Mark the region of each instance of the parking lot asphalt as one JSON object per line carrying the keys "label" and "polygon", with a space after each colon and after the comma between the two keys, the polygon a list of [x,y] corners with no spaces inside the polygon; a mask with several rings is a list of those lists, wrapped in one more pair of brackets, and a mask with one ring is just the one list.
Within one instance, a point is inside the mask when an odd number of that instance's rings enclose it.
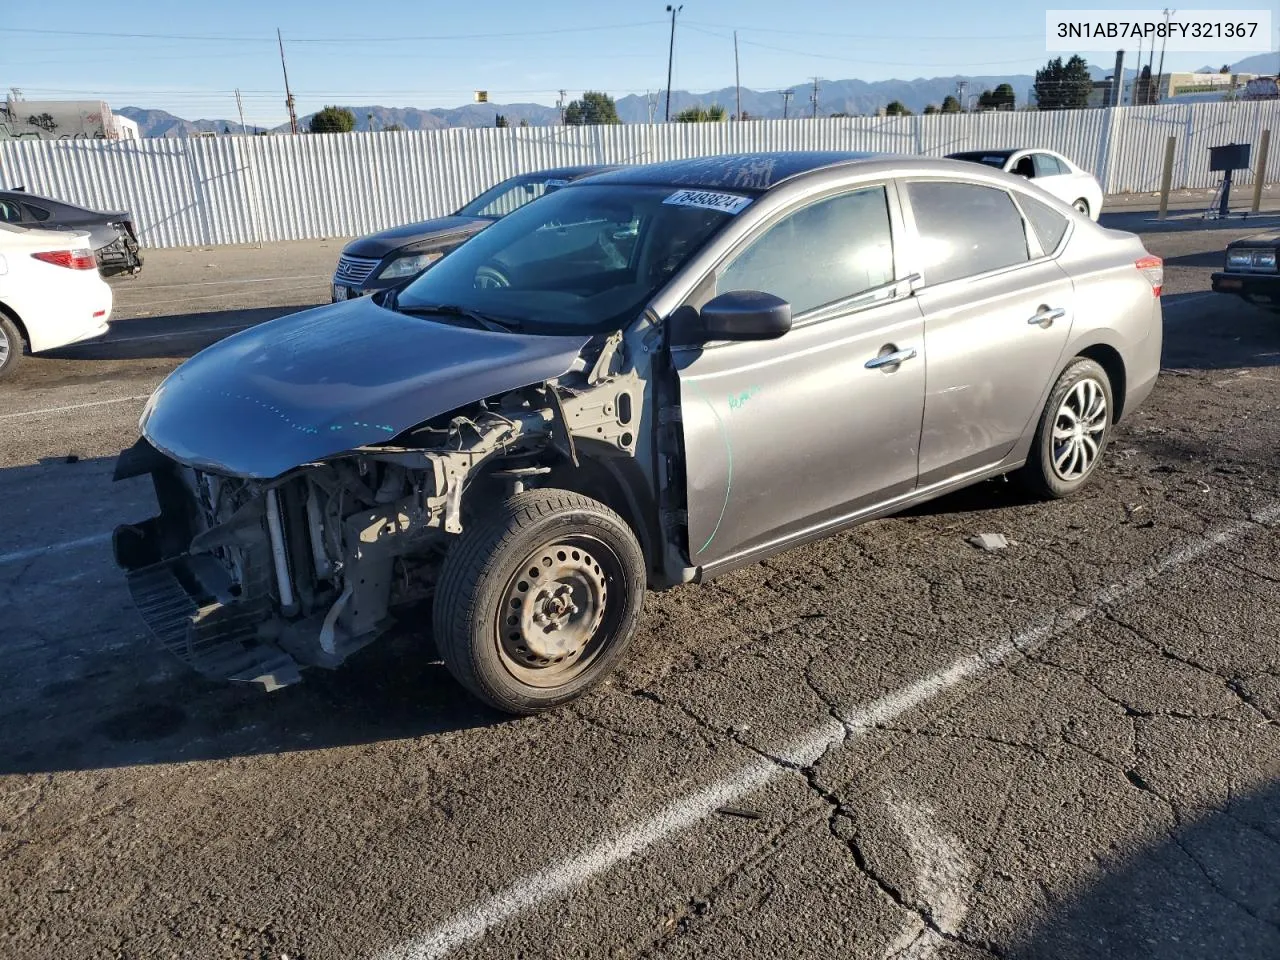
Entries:
{"label": "parking lot asphalt", "polygon": [[[999,480],[773,558],[712,583],[650,596],[630,659],[608,685],[567,709],[511,721],[473,703],[451,682],[432,650],[427,624],[408,624],[343,667],[273,694],[201,681],[149,645],[108,553],[107,531],[153,508],[145,481],[109,482],[115,453],[133,442],[144,397],[185,356],[232,330],[324,299],[338,241],[151,253],[141,278],[116,282],[118,319],[108,340],[29,359],[0,396],[0,957],[28,958],[683,957],[1030,958],[1273,958],[1280,955],[1280,499],[1280,318],[1207,291],[1225,242],[1258,226],[1228,222],[1146,232],[1148,248],[1166,258],[1164,372],[1151,399],[1115,432],[1101,476],[1074,500],[1031,504]],[[985,553],[966,541],[979,532],[1004,533],[1009,548]]]}

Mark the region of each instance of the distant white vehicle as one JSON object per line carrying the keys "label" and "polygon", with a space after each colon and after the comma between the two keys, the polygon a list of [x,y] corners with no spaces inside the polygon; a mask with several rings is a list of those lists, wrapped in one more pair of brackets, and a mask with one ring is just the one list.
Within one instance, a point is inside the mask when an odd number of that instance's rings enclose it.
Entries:
{"label": "distant white vehicle", "polygon": [[98,265],[86,231],[69,232],[25,229],[0,223],[0,380],[14,372],[23,356],[24,344],[33,354],[102,335],[108,331],[112,305],[112,290],[99,274]]}
{"label": "distant white vehicle", "polygon": [[1097,222],[1103,203],[1103,192],[1096,179],[1060,154],[1046,149],[1024,149],[1017,150],[968,151],[948,154],[948,158],[981,163],[1031,179],[1036,185]]}

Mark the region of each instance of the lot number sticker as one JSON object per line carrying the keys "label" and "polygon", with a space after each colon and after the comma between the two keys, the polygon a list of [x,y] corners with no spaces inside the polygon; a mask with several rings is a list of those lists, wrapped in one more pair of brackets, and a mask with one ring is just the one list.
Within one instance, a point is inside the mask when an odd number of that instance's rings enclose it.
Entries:
{"label": "lot number sticker", "polygon": [[751,202],[750,197],[733,194],[693,190],[680,190],[666,198],[663,202],[667,204],[697,207],[716,210],[730,214],[737,214]]}

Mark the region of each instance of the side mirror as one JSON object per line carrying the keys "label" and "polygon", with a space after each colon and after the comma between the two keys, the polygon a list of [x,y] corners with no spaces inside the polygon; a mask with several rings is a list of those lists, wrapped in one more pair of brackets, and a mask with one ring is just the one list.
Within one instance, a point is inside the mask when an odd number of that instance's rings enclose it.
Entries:
{"label": "side mirror", "polygon": [[698,313],[703,341],[746,341],[775,339],[790,331],[792,324],[792,309],[788,302],[774,295],[758,291],[737,290],[723,293],[706,303]]}

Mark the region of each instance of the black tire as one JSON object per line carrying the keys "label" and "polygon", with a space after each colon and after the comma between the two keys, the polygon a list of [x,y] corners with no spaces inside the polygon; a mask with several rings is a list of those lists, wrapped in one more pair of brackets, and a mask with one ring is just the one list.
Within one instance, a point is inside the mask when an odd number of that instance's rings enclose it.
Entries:
{"label": "black tire", "polygon": [[1079,198],[1071,205],[1080,213],[1087,217],[1091,217],[1091,212],[1089,204],[1087,200],[1083,198]]}
{"label": "black tire", "polygon": [[[1018,477],[1030,492],[1037,496],[1048,499],[1064,498],[1075,493],[1089,481],[1101,463],[1110,437],[1114,407],[1110,381],[1104,369],[1096,361],[1083,357],[1076,357],[1067,365],[1050,394],[1040,418],[1026,464],[1019,471]],[[1087,467],[1074,477],[1069,470],[1061,470],[1055,463],[1067,446],[1083,442],[1075,439],[1055,440],[1054,432],[1061,418],[1063,425],[1069,424],[1069,417],[1059,417],[1065,399],[1085,381],[1092,381],[1097,387],[1105,403],[1100,434],[1089,434],[1097,448]],[[1068,466],[1077,461],[1068,458]],[[1086,456],[1089,447],[1082,446]]]}
{"label": "black tire", "polygon": [[626,652],[638,621],[645,592],[646,564],[635,535],[625,521],[605,505],[583,495],[559,489],[539,489],[516,494],[482,520],[466,527],[445,558],[436,591],[432,621],[436,643],[450,673],[472,694],[500,711],[521,716],[549,709],[575,699],[607,675]]}
{"label": "black tire", "polygon": [[25,342],[17,327],[9,317],[0,311],[0,381],[14,374],[21,363]]}

